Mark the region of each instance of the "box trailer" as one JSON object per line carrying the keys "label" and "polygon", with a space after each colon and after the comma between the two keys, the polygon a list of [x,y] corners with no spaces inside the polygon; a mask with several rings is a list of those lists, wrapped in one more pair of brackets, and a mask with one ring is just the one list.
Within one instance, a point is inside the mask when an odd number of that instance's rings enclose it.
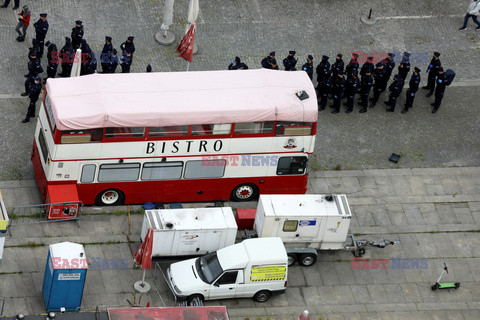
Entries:
{"label": "box trailer", "polygon": [[142,242],[149,227],[153,227],[153,242],[152,257],[169,256],[194,255],[202,255],[234,244],[237,232],[237,227],[232,209],[228,207],[216,207],[214,208],[165,209],[159,210],[146,210],[144,217],[141,235]]}
{"label": "box trailer", "polygon": [[[255,231],[258,237],[280,237],[283,241],[287,250],[290,265],[296,261],[305,266],[313,265],[317,261],[318,250],[358,249],[359,254],[364,248],[358,248],[355,239],[348,232],[352,215],[345,195],[261,195],[258,204],[254,225]],[[352,246],[347,246],[347,240],[351,242]]]}

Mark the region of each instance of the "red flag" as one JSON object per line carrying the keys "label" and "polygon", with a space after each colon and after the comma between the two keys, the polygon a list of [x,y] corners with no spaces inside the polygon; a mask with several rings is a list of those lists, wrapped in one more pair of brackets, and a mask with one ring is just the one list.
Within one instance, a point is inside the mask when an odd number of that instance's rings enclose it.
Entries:
{"label": "red flag", "polygon": [[148,230],[144,240],[135,255],[134,260],[137,265],[141,265],[143,270],[144,269],[151,269],[151,265],[152,259],[151,260],[153,241],[153,229],[151,226]]}
{"label": "red flag", "polygon": [[182,39],[177,47],[177,51],[180,52],[178,56],[183,58],[188,61],[191,62],[193,57],[193,47],[195,35],[196,28],[195,23],[192,23],[191,27]]}

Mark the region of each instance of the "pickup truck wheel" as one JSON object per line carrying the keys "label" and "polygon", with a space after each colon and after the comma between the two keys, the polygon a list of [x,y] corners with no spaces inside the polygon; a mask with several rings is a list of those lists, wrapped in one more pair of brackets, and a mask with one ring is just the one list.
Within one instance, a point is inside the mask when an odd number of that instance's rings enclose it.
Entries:
{"label": "pickup truck wheel", "polygon": [[301,254],[299,260],[299,264],[303,266],[311,266],[315,264],[317,259],[317,256],[313,254]]}
{"label": "pickup truck wheel", "polygon": [[203,303],[204,299],[203,295],[197,294],[195,294],[190,296],[187,298],[187,302],[189,306],[190,305],[194,302],[199,300],[200,301]]}
{"label": "pickup truck wheel", "polygon": [[256,293],[253,298],[255,301],[260,302],[262,303],[267,301],[271,296],[271,292],[266,290],[263,290]]}
{"label": "pickup truck wheel", "polygon": [[288,254],[288,266],[292,266],[295,263],[296,259],[296,255],[292,253]]}

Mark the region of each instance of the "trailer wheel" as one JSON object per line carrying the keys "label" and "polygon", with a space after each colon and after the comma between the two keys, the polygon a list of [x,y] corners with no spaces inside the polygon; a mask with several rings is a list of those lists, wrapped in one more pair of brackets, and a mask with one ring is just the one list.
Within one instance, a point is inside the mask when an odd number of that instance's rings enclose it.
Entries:
{"label": "trailer wheel", "polygon": [[102,205],[107,206],[118,205],[123,204],[125,197],[122,191],[121,191],[117,189],[108,189],[99,193],[96,198],[95,203],[97,205]]}
{"label": "trailer wheel", "polygon": [[203,295],[199,294],[196,294],[192,295],[187,298],[187,302],[189,306],[196,302],[197,301],[203,302],[204,300],[204,299]]}
{"label": "trailer wheel", "polygon": [[315,264],[317,259],[317,256],[313,254],[308,253],[306,254],[301,254],[298,262],[299,262],[300,265],[305,266],[311,266]]}
{"label": "trailer wheel", "polygon": [[271,292],[266,290],[263,290],[256,293],[253,298],[255,301],[260,302],[262,303],[268,301],[271,296]]}
{"label": "trailer wheel", "polygon": [[288,266],[292,266],[296,261],[297,257],[296,258],[296,254],[292,253],[289,253],[288,256]]}
{"label": "trailer wheel", "polygon": [[238,185],[238,186],[234,188],[231,195],[231,199],[234,201],[240,202],[245,201],[250,201],[254,200],[258,198],[259,192],[258,187],[253,184],[249,183],[245,183],[245,184]]}

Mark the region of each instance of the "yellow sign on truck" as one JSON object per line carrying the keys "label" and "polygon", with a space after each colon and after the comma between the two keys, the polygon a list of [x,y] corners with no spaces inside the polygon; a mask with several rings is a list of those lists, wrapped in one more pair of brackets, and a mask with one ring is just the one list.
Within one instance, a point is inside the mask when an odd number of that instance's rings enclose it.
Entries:
{"label": "yellow sign on truck", "polygon": [[257,267],[252,267],[251,270],[250,280],[251,282],[262,281],[270,281],[281,280],[285,279],[286,275],[286,266],[259,266]]}
{"label": "yellow sign on truck", "polygon": [[8,217],[6,209],[4,204],[2,195],[0,190],[0,265],[1,267],[3,252],[4,246],[6,233],[8,225]]}

